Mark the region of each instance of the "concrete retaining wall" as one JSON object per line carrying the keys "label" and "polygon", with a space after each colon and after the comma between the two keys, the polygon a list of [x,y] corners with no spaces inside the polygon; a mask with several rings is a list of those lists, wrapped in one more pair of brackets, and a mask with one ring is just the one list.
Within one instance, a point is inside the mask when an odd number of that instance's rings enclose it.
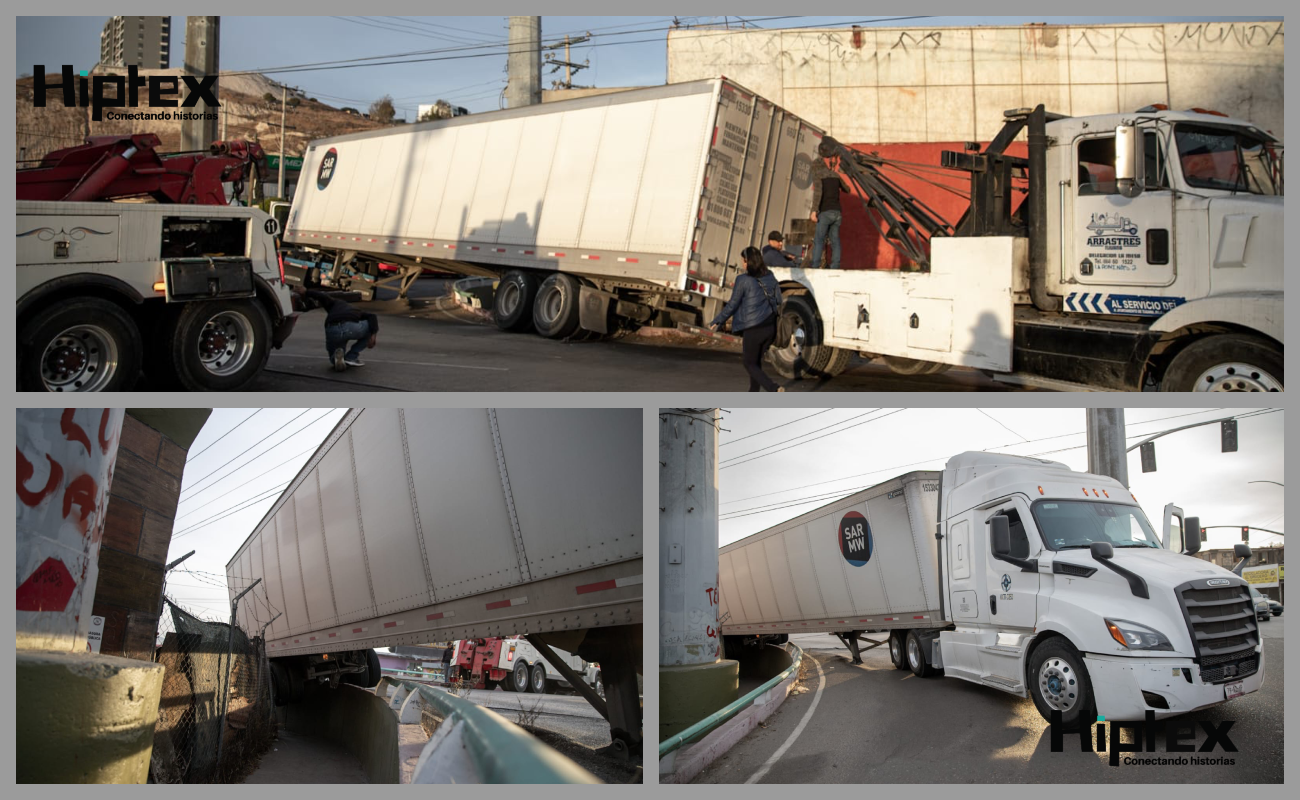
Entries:
{"label": "concrete retaining wall", "polygon": [[1044,103],[1050,111],[1077,116],[1130,111],[1155,102],[1179,109],[1201,106],[1250,120],[1283,137],[1283,23],[1275,21],[1083,26],[1016,26],[965,28],[890,28],[724,31],[705,29],[671,31],[668,40],[668,79],[669,83],[726,76],[831,132],[843,142],[919,142],[988,140],[1000,129],[1003,110]]}
{"label": "concrete retaining wall", "polygon": [[295,733],[326,737],[345,747],[357,757],[371,783],[398,783],[400,778],[397,718],[384,699],[367,690],[345,684],[334,690],[317,685],[309,685],[301,702],[278,708],[280,722]]}

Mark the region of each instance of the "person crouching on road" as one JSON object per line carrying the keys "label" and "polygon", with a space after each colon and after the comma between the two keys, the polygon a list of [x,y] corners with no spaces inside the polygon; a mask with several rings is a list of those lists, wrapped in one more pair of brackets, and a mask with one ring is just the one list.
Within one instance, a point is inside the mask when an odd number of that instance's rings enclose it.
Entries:
{"label": "person crouching on road", "polygon": [[756,247],[747,247],[742,254],[747,271],[736,278],[731,297],[709,327],[715,331],[734,315],[731,332],[743,336],[742,361],[750,377],[749,392],[757,392],[761,388],[771,392],[785,392],[762,370],[762,359],[775,340],[782,299],[779,283],[764,263],[762,254]]}
{"label": "person crouching on road", "polygon": [[796,261],[795,255],[784,249],[783,244],[783,233],[774,230],[769,233],[768,242],[762,249],[762,254],[765,265],[786,267],[795,265]]}
{"label": "person crouching on road", "polygon": [[325,292],[298,286],[293,290],[307,311],[313,308],[324,308],[327,313],[324,325],[327,351],[334,370],[340,372],[349,366],[358,367],[365,366],[360,356],[363,350],[377,346],[378,319],[376,314],[360,311],[349,304]]}

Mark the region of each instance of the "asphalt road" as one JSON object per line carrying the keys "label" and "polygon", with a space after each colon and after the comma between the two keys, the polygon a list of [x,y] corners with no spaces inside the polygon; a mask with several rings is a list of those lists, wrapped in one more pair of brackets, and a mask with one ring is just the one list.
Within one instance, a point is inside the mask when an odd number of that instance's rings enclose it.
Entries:
{"label": "asphalt road", "polygon": [[[393,300],[364,304],[381,315],[378,347],[363,354],[366,366],[341,373],[331,372],[324,344],[323,310],[301,315],[294,332],[281,350],[273,351],[266,371],[248,388],[255,391],[745,391],[749,385],[738,354],[704,342],[668,343],[668,339],[633,336],[599,342],[561,342],[529,334],[504,333],[483,318],[453,305],[432,301],[446,284],[441,280],[423,279],[412,294],[420,299],[413,307]],[[975,370],[954,369],[937,376],[916,377],[895,375],[885,366],[857,359],[844,374],[828,382],[800,381],[787,388],[787,392],[836,391],[1004,391],[1014,388],[991,380]]]}
{"label": "asphalt road", "polygon": [[[822,668],[827,684],[807,726],[760,782],[769,783],[1279,783],[1283,782],[1283,641],[1285,615],[1260,625],[1265,647],[1266,676],[1263,688],[1254,694],[1170,721],[1234,722],[1228,735],[1239,752],[1191,753],[1202,758],[1231,758],[1233,765],[1123,765],[1109,767],[1109,752],[1080,753],[1077,736],[1066,736],[1064,752],[1051,752],[1048,728],[1031,701],[955,679],[919,679],[907,671],[894,670],[884,646],[863,653],[864,665],[850,665],[848,651],[831,635],[792,636]],[[763,728],[754,731],[695,779],[702,783],[744,783],[787,741],[817,696],[818,672],[811,664],[801,679],[808,692],[790,695]],[[1157,758],[1164,751],[1164,738],[1158,734],[1156,740]],[[1197,747],[1207,739],[1198,726]]]}

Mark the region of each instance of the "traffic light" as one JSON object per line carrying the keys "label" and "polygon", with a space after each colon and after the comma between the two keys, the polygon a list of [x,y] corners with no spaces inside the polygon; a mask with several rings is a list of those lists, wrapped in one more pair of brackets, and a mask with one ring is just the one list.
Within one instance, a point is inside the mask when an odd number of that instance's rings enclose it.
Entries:
{"label": "traffic light", "polygon": [[1200,541],[1204,543],[1204,542],[1208,542],[1208,536],[1206,527],[1200,527]]}
{"label": "traffic light", "polygon": [[1241,530],[1242,536],[1242,541],[1248,543],[1249,541],[1249,526],[1242,526]]}
{"label": "traffic light", "polygon": [[1143,443],[1140,447],[1141,468],[1143,473],[1155,472],[1157,469],[1156,462],[1155,443],[1151,441]]}
{"label": "traffic light", "polygon": [[1233,419],[1229,419],[1221,421],[1221,452],[1226,453],[1233,452],[1237,452],[1238,448],[1237,431],[1237,420]]}

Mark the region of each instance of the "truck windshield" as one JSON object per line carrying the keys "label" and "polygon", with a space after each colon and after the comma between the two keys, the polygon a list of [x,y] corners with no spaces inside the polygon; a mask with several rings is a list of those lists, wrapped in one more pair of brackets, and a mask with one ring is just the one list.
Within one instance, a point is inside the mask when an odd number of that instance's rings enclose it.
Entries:
{"label": "truck windshield", "polygon": [[1188,185],[1193,187],[1234,191],[1263,195],[1283,195],[1282,147],[1275,142],[1268,142],[1241,129],[1180,123],[1174,130],[1183,176]]}
{"label": "truck windshield", "polygon": [[1053,551],[1089,547],[1092,542],[1109,542],[1116,548],[1131,547],[1160,548],[1160,543],[1141,509],[1135,506],[1089,501],[1041,500],[1033,505],[1032,512],[1046,546]]}

